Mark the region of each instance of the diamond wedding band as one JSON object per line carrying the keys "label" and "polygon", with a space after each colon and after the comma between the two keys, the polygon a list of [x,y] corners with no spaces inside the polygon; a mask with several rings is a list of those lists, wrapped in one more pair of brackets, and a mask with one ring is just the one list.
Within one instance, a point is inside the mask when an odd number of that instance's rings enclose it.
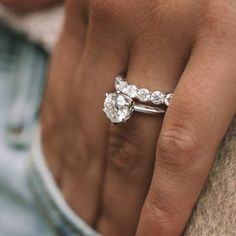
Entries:
{"label": "diamond wedding band", "polygon": [[162,108],[139,103],[134,100],[141,102],[149,102],[156,105],[164,105],[169,106],[172,95],[171,93],[165,94],[159,91],[150,92],[148,89],[143,88],[139,89],[134,85],[127,83],[122,76],[118,76],[115,80],[115,86],[116,92],[111,93],[107,94],[104,103],[104,107],[103,111],[113,124],[125,122],[130,118],[134,111],[142,113],[151,114],[164,114],[167,108]]}
{"label": "diamond wedding band", "polygon": [[163,105],[169,106],[170,102],[171,99],[173,94],[171,93],[165,94],[160,91],[157,90],[157,91],[150,92],[148,89],[144,88],[137,88],[135,85],[131,84],[124,80],[124,77],[120,76],[119,76],[115,78],[115,86],[116,90],[130,97],[130,98],[134,98],[141,102],[150,102],[155,105],[160,105],[165,104]]}

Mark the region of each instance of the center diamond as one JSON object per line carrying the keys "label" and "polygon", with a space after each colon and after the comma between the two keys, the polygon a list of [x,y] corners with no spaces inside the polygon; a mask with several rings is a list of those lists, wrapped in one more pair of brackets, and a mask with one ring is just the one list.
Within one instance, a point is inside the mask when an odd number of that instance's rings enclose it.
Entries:
{"label": "center diamond", "polygon": [[127,96],[123,94],[117,93],[109,93],[111,94],[107,94],[106,97],[104,104],[104,108],[103,110],[108,118],[110,119],[112,123],[119,123],[127,121],[130,117],[133,111],[132,104],[132,100]]}

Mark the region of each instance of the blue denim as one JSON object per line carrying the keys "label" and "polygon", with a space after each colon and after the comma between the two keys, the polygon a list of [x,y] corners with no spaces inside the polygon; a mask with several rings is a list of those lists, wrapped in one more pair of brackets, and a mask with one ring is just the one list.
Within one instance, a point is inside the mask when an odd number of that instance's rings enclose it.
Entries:
{"label": "blue denim", "polygon": [[[49,171],[40,148],[40,135],[39,128],[35,129],[39,109],[45,81],[45,73],[47,66],[48,56],[46,52],[38,46],[28,42],[24,37],[13,32],[5,26],[0,23],[0,106],[1,110],[0,115],[0,236],[51,236],[55,235],[64,236],[94,236],[98,234],[92,229],[69,208]],[[32,149],[30,146],[33,140]]]}
{"label": "blue denim", "polygon": [[[42,85],[42,79],[47,61],[47,54],[36,46],[29,43],[21,36],[14,33],[3,25],[0,25],[0,106],[1,110],[0,115],[0,235],[5,236],[33,236],[42,235],[48,236],[55,235],[52,230],[47,224],[44,219],[39,213],[36,203],[28,184],[27,163],[28,150],[18,147],[26,147],[26,140],[29,140],[30,134],[30,126],[32,125],[39,103],[39,96],[36,98],[26,92],[23,83],[27,86],[31,86],[34,90],[40,90],[36,84],[32,83],[33,79],[39,80]],[[32,67],[37,62],[39,73],[33,77],[34,70]],[[32,97],[33,99],[29,102]]]}

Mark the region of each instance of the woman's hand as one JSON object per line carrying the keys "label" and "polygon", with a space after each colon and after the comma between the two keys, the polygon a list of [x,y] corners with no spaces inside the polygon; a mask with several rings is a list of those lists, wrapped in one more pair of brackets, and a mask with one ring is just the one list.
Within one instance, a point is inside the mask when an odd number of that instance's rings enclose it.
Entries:
{"label": "woman's hand", "polygon": [[[106,0],[67,0],[66,5],[66,20],[63,32],[53,57],[42,115],[42,124],[44,151],[50,167],[67,201],[78,214],[104,235],[113,236],[180,235],[184,228],[198,197],[213,161],[218,146],[235,114],[236,98],[236,1],[230,0],[147,0],[126,1]],[[113,90],[114,77],[121,72],[126,72],[128,80],[138,86],[167,92],[174,91],[174,96],[164,118],[157,116],[135,114],[124,124],[114,126],[110,124],[102,111],[105,93]]]}

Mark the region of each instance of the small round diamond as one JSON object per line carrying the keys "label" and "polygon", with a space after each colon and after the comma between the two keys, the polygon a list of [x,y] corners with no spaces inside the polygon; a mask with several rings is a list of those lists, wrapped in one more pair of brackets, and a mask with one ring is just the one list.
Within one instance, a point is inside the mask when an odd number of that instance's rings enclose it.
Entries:
{"label": "small round diamond", "polygon": [[110,119],[112,123],[119,123],[127,121],[133,112],[132,101],[130,98],[125,95],[117,93],[112,93],[107,95],[104,103],[104,108],[103,110],[108,118]]}
{"label": "small round diamond", "polygon": [[158,91],[156,91],[152,93],[151,97],[150,101],[151,99],[151,102],[157,105],[162,104],[165,102],[165,96],[162,92]]}
{"label": "small round diamond", "polygon": [[130,98],[134,98],[137,94],[137,87],[134,85],[129,85],[126,87],[125,94],[128,95]]}
{"label": "small round diamond", "polygon": [[165,105],[168,106],[170,105],[171,100],[173,96],[173,94],[168,94],[167,96],[166,94],[165,101]]}
{"label": "small round diamond", "polygon": [[129,84],[125,81],[123,79],[121,76],[117,76],[119,77],[116,77],[115,83],[115,87],[117,91],[119,91],[125,93],[128,85]]}
{"label": "small round diamond", "polygon": [[143,88],[139,90],[137,94],[137,98],[142,102],[147,102],[150,98],[150,93],[148,89],[145,89]]}

